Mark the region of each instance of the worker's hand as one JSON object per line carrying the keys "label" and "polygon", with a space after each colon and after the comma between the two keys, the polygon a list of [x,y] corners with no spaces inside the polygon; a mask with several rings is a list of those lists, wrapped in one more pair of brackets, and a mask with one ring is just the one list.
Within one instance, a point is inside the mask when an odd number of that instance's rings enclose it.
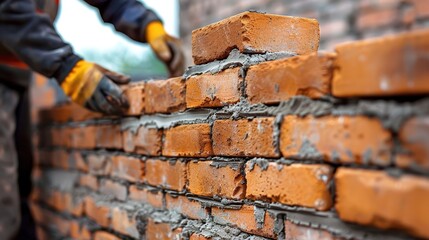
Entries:
{"label": "worker's hand", "polygon": [[76,64],[72,70],[61,84],[61,88],[64,90],[65,94],[71,98],[75,102],[91,110],[108,114],[121,115],[129,106],[128,101],[120,88],[114,83],[121,84],[127,84],[130,80],[130,78],[121,74],[109,71],[106,69],[96,64],[82,60]]}
{"label": "worker's hand", "polygon": [[171,77],[181,76],[184,71],[184,56],[183,51],[180,40],[171,36],[166,33],[162,23],[156,21],[149,24],[146,30],[146,38],[151,47],[159,59],[164,62],[167,66],[169,70]]}

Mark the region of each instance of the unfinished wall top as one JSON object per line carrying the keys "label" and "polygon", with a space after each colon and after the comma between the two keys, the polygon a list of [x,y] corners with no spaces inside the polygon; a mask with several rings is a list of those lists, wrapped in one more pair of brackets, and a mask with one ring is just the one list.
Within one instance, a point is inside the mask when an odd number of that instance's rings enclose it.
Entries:
{"label": "unfinished wall top", "polygon": [[212,61],[226,58],[232,49],[238,49],[243,53],[287,52],[296,55],[311,53],[318,50],[320,35],[319,25],[317,20],[313,19],[297,17],[284,16],[254,12],[245,12],[224,20],[193,31],[192,34],[192,53],[195,64],[202,64]]}

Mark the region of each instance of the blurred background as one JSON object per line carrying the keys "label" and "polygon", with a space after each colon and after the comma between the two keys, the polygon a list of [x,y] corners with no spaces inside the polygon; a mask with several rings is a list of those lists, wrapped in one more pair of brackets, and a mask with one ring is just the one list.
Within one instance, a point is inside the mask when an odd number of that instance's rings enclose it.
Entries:
{"label": "blurred background", "polygon": [[[192,65],[191,50],[191,34],[193,30],[223,19],[247,10],[255,10],[269,13],[314,18],[319,21],[321,30],[320,50],[334,50],[335,45],[343,42],[380,36],[422,28],[429,27],[429,0],[161,0],[143,0],[142,2],[153,9],[163,20],[168,32],[182,39],[187,59],[187,66]],[[93,61],[112,69],[132,76],[133,80],[154,79],[165,79],[167,75],[165,67],[156,58],[147,45],[134,43],[122,34],[114,32],[112,26],[103,23],[96,10],[82,1],[61,1],[60,13],[55,24],[63,38],[72,44],[76,52],[88,60]],[[39,107],[46,107],[65,99],[60,91],[55,91],[56,83],[48,82],[41,77],[36,77],[33,90],[35,113]]]}

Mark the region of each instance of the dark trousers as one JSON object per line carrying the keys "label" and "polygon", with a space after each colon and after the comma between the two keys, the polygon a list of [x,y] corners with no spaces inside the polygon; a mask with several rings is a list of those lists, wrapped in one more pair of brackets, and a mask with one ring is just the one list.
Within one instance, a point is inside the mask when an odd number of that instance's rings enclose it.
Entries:
{"label": "dark trousers", "polygon": [[28,198],[31,192],[31,175],[33,164],[33,156],[30,105],[30,94],[29,87],[32,75],[30,71],[13,68],[0,65],[0,239],[36,239],[34,225],[28,206]]}

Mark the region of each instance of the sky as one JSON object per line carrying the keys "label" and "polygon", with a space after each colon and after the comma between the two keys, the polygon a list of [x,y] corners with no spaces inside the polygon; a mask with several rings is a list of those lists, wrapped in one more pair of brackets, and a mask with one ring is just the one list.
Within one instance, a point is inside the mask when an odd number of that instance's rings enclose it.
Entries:
{"label": "sky", "polygon": [[[132,55],[138,58],[143,55],[152,54],[149,45],[134,42],[121,33],[116,33],[111,25],[103,23],[98,13],[98,10],[88,5],[82,0],[74,1],[60,1],[60,12],[55,23],[56,28],[64,40],[72,45],[76,53],[86,58],[90,51],[92,53],[109,54],[111,51],[113,55],[117,51],[121,51],[125,49]],[[179,0],[143,0],[147,7],[152,9],[162,18],[167,32],[178,37],[179,27]],[[115,65],[105,59],[99,59],[104,66],[113,68],[115,71]]]}

